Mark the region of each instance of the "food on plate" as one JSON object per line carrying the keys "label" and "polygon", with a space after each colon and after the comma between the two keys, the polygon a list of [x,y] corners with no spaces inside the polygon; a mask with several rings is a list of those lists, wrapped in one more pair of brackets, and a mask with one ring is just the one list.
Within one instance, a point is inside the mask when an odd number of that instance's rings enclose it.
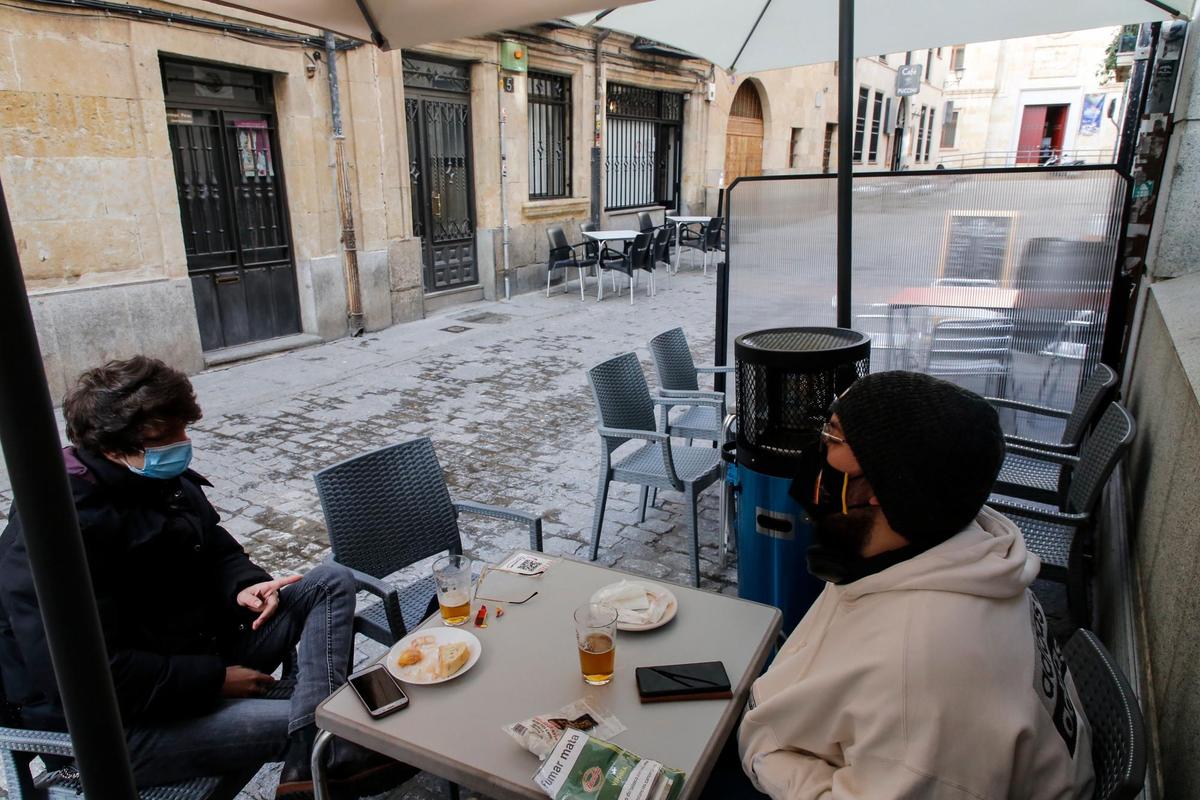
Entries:
{"label": "food on plate", "polygon": [[423,654],[420,648],[413,646],[401,652],[398,659],[399,666],[404,667],[411,666],[420,663],[423,658]]}
{"label": "food on plate", "polygon": [[431,635],[424,635],[413,638],[410,642],[410,648],[421,648],[431,646],[436,644],[436,637]]}
{"label": "food on plate", "polygon": [[454,642],[449,644],[440,646],[438,650],[439,675],[444,678],[452,675],[459,671],[466,663],[469,657],[469,649],[466,642]]}

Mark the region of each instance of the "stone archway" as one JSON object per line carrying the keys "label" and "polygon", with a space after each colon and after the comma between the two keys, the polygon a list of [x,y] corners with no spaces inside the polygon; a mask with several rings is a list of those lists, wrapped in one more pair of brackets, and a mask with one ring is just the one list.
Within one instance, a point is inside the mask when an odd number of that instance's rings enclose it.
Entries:
{"label": "stone archway", "polygon": [[727,126],[724,174],[724,182],[727,187],[738,177],[761,175],[762,169],[764,126],[762,102],[758,90],[752,81],[746,80],[740,86],[734,97]]}

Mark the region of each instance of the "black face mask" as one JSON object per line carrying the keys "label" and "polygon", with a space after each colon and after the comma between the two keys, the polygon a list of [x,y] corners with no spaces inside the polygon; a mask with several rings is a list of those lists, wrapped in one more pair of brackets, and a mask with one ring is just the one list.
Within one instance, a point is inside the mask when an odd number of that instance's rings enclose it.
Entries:
{"label": "black face mask", "polygon": [[822,466],[815,479],[809,502],[803,504],[812,522],[813,540],[807,552],[808,569],[813,575],[828,582],[839,584],[855,580],[864,569],[862,551],[869,538],[877,510],[869,503],[855,503],[850,499],[855,481],[863,480],[861,476],[852,477],[835,469],[826,462]]}

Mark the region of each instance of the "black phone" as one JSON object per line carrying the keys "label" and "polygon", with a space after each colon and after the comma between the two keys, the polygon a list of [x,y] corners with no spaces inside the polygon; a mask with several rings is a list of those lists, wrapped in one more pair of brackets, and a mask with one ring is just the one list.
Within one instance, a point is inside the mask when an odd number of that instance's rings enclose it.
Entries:
{"label": "black phone", "polygon": [[635,668],[636,678],[641,702],[655,702],[673,700],[704,699],[719,699],[732,697],[730,681],[722,661]]}
{"label": "black phone", "polygon": [[397,681],[383,665],[377,664],[349,676],[349,683],[372,717],[379,718],[404,708],[408,705],[409,699]]}

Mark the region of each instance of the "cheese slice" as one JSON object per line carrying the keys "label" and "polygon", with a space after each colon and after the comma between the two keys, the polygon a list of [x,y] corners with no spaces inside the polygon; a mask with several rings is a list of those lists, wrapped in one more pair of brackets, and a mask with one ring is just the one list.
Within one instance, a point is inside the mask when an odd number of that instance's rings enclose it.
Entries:
{"label": "cheese slice", "polygon": [[448,677],[459,671],[466,663],[469,658],[469,648],[465,642],[456,642],[440,646],[438,650],[439,666],[439,677]]}

